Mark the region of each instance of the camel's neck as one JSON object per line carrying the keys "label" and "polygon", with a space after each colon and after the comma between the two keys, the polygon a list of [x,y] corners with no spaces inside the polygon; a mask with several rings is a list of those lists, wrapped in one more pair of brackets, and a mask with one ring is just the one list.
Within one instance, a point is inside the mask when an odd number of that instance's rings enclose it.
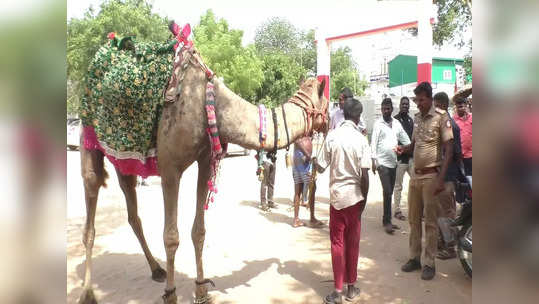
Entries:
{"label": "camel's neck", "polygon": [[[219,80],[215,80],[217,122],[221,139],[227,142],[233,143],[249,149],[261,149],[261,144],[259,138],[259,130],[260,124],[258,107],[246,101],[234,93],[229,89]],[[286,103],[284,107],[290,143],[303,136],[306,128],[305,115],[304,111],[296,105]],[[263,147],[267,150],[274,149],[274,125],[271,112],[268,108],[266,115],[266,140]],[[285,130],[281,106],[276,109],[278,125],[278,149],[286,147],[287,143],[287,136]]]}

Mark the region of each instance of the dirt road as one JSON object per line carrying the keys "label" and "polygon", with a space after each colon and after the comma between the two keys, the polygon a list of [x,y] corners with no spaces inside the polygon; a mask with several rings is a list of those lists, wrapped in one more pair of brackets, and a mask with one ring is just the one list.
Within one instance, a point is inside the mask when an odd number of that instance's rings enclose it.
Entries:
{"label": "dirt road", "polygon": [[[321,283],[332,278],[328,225],[321,229],[291,227],[293,213],[290,208],[293,191],[292,173],[284,166],[284,153],[279,153],[275,197],[280,208],[267,214],[258,209],[259,183],[255,175],[256,164],[253,156],[228,158],[223,161],[217,200],[206,213],[206,240],[204,250],[204,266],[206,277],[212,279],[217,286],[209,289],[215,303],[322,303],[322,298],[332,290],[332,283]],[[421,281],[419,272],[407,274],[400,272],[400,266],[408,259],[408,222],[394,221],[403,228],[392,236],[384,233],[381,225],[382,207],[382,192],[378,176],[371,176],[371,188],[367,207],[363,213],[359,268],[359,286],[362,290],[361,299],[355,303],[471,303],[472,284],[457,260],[437,261],[437,275],[431,282]],[[107,189],[101,189],[96,218],[96,237],[93,255],[93,285],[99,303],[159,303],[165,284],[152,281],[150,271],[138,242],[128,223],[124,199],[117,182],[115,172],[110,163],[106,162],[110,177]],[[68,152],[67,225],[67,303],[75,303],[80,295],[84,271],[84,247],[81,241],[85,215],[85,208],[80,166],[79,152]],[[195,163],[184,174],[181,182],[178,219],[180,235],[180,245],[176,254],[176,280],[178,303],[192,303],[196,272],[194,252],[190,234],[194,215],[197,168]],[[163,223],[163,203],[159,178],[149,178],[149,186],[138,187],[139,212],[150,250],[164,268],[166,258],[162,239]],[[318,179],[316,214],[322,220],[329,221],[328,173],[324,173]],[[303,220],[308,220],[308,210],[302,208],[299,215]]]}

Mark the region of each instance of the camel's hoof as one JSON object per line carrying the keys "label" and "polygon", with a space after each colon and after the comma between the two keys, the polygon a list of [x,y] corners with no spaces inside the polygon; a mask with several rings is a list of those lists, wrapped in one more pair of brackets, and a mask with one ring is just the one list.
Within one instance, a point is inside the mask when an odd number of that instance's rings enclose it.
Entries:
{"label": "camel's hoof", "polygon": [[173,289],[168,291],[166,290],[165,289],[165,293],[162,297],[163,301],[164,304],[177,304],[177,297],[175,292],[176,288]]}
{"label": "camel's hoof", "polygon": [[201,297],[196,297],[194,301],[194,304],[211,304],[213,303],[212,298],[208,295],[206,294],[205,296]]}
{"label": "camel's hoof", "polygon": [[160,267],[158,267],[158,268],[152,271],[152,279],[157,282],[164,282],[166,278],[166,271]]}
{"label": "camel's hoof", "polygon": [[85,289],[79,299],[79,304],[97,304],[97,302],[95,298],[95,296],[92,289]]}

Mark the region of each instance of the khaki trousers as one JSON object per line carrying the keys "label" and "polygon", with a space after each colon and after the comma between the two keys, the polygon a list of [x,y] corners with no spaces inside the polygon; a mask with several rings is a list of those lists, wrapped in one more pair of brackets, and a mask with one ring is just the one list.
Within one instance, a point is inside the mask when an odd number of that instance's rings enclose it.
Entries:
{"label": "khaki trousers", "polygon": [[410,180],[408,195],[408,203],[409,205],[408,214],[410,226],[410,236],[409,240],[410,252],[410,258],[420,260],[422,251],[422,216],[424,213],[425,229],[425,257],[422,263],[431,267],[435,267],[435,258],[437,254],[438,230],[437,220],[440,208],[439,195],[434,196],[435,181],[434,177],[423,178],[419,177]]}

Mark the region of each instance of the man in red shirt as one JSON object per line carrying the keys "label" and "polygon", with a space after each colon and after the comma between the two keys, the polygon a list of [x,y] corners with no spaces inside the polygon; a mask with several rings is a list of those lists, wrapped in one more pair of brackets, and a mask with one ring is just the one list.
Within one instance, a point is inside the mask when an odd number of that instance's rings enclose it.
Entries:
{"label": "man in red shirt", "polygon": [[456,108],[456,114],[453,118],[455,122],[459,127],[460,129],[462,152],[463,161],[465,172],[467,176],[472,176],[472,113],[468,113],[467,99],[456,95],[454,101]]}

